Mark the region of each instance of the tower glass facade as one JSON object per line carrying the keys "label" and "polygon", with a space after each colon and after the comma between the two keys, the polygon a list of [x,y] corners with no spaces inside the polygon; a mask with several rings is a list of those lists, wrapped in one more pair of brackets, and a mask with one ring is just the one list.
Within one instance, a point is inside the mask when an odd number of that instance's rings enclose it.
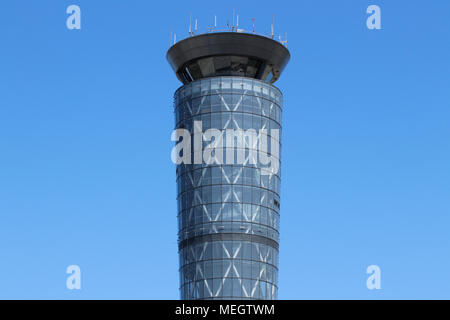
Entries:
{"label": "tower glass facade", "polygon": [[[273,173],[257,163],[253,165],[250,157],[252,147],[256,152],[257,144],[245,143],[246,151],[243,164],[180,164],[177,168],[179,242],[181,299],[276,299],[277,292],[280,186],[280,171]],[[202,130],[215,129],[253,130],[267,129],[270,137],[271,129],[281,130],[282,93],[275,87],[263,81],[241,77],[215,77],[195,81],[181,87],[175,94],[175,111],[176,127],[194,131],[194,121],[201,122]],[[209,142],[203,141],[202,149],[207,148]],[[275,142],[280,145],[279,137],[273,137]]]}

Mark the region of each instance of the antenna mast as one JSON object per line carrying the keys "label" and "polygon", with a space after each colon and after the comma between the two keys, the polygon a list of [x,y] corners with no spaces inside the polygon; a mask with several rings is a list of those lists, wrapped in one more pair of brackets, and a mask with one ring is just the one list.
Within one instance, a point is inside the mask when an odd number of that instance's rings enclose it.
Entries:
{"label": "antenna mast", "polygon": [[235,18],[235,10],[233,7],[233,12],[232,27],[232,31],[234,31],[234,28],[235,24],[234,26]]}
{"label": "antenna mast", "polygon": [[274,15],[272,15],[272,19],[271,30],[271,37],[273,40],[274,36]]}
{"label": "antenna mast", "polygon": [[191,23],[192,25],[192,12],[190,12],[189,23],[189,35],[192,36]]}

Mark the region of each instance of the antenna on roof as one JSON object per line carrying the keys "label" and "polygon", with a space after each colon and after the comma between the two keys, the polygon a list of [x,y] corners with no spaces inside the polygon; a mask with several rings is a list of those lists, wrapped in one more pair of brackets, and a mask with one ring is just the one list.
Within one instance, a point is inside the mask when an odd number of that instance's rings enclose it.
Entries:
{"label": "antenna on roof", "polygon": [[272,15],[272,19],[271,30],[271,37],[273,40],[274,36],[274,15]]}
{"label": "antenna on roof", "polygon": [[197,30],[198,24],[198,19],[195,19],[195,26],[194,31],[196,34]]}
{"label": "antenna on roof", "polygon": [[245,31],[244,29],[239,29],[239,15],[237,15],[237,18],[236,31],[237,32],[241,33]]}
{"label": "antenna on roof", "polygon": [[234,31],[234,28],[235,24],[234,26],[235,18],[235,10],[233,7],[233,18],[232,22],[233,20],[232,25],[232,31]]}
{"label": "antenna on roof", "polygon": [[252,20],[253,28],[253,33],[255,33],[255,18],[250,19]]}
{"label": "antenna on roof", "polygon": [[192,25],[192,14],[190,11],[189,22],[189,35],[192,36],[191,23]]}
{"label": "antenna on roof", "polygon": [[214,25],[210,27],[206,28],[209,29],[209,32],[214,32],[217,26],[217,18],[215,14],[214,17]]}

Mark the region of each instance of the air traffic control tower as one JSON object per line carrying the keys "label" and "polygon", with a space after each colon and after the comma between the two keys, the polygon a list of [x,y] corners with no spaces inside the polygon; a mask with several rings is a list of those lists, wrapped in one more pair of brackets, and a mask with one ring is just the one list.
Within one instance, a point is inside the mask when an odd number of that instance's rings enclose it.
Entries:
{"label": "air traffic control tower", "polygon": [[[228,31],[193,35],[172,45],[167,53],[167,59],[179,79],[183,84],[174,94],[175,127],[193,135],[175,139],[176,144],[183,140],[191,146],[177,154],[190,159],[177,165],[178,236],[180,287],[180,299],[277,299],[280,205],[280,169],[282,93],[274,84],[291,57],[285,45],[269,37],[244,32]],[[222,151],[207,152],[216,146],[223,146]]]}

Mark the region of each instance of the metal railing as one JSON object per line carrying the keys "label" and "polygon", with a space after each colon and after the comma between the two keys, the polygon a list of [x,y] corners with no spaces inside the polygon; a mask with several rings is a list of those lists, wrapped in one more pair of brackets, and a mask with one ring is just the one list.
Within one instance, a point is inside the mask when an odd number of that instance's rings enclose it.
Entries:
{"label": "metal railing", "polygon": [[286,47],[287,47],[287,34],[285,31],[284,39],[281,38],[281,35],[278,35],[278,40],[274,33],[274,26],[272,22],[271,29],[271,33],[264,33],[266,34],[255,32],[254,19],[252,19],[253,25],[252,30],[243,29],[238,27],[239,20],[239,16],[237,16],[237,23],[238,24],[234,25],[234,16],[233,19],[233,25],[229,25],[226,27],[217,27],[216,18],[215,19],[215,26],[211,27],[207,27],[206,32],[197,32],[197,18],[195,21],[195,26],[194,31],[192,31],[191,22],[189,27],[188,36],[181,39],[177,41],[176,34],[171,32],[171,37],[170,46],[174,45],[179,41],[183,40],[187,38],[209,33],[224,32],[234,32],[241,33],[252,34],[269,38],[280,43]]}

